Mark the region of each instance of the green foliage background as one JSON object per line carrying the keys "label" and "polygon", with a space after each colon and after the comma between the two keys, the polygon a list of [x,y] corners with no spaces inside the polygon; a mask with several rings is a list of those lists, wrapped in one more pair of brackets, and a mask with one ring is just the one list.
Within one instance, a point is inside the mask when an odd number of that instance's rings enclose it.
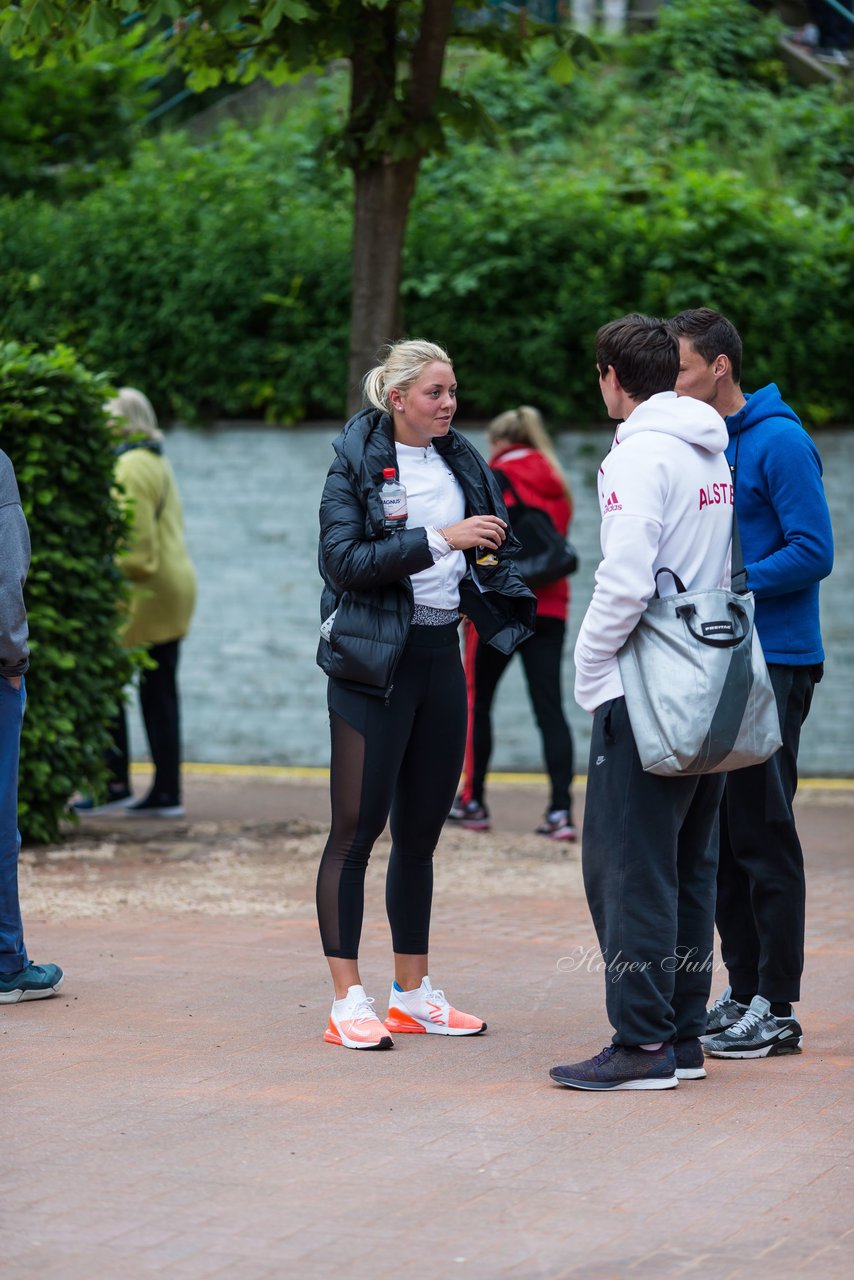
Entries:
{"label": "green foliage background", "polygon": [[[687,306],[716,305],[734,319],[746,341],[745,388],[774,379],[813,424],[849,416],[847,362],[852,345],[854,105],[842,89],[829,84],[806,89],[789,84],[776,54],[777,25],[740,0],[690,0],[664,8],[656,30],[609,49],[601,60],[573,63],[546,40],[536,46],[526,68],[508,69],[497,56],[460,48],[450,62],[448,84],[486,108],[497,125],[494,139],[462,137],[423,166],[409,226],[403,284],[407,330],[445,342],[455,357],[465,413],[489,415],[508,403],[535,402],[558,424],[599,415],[591,351],[597,325],[630,309],[669,314]],[[227,125],[203,143],[175,134],[139,146],[128,169],[79,199],[51,204],[34,193],[0,201],[0,274],[6,334],[25,340],[71,343],[91,364],[149,392],[161,412],[189,416],[261,414],[279,420],[341,415],[346,377],[352,199],[350,180],[329,162],[346,115],[347,73],[334,71],[290,95],[283,118],[249,130]]]}
{"label": "green foliage background", "polygon": [[26,62],[16,60],[0,48],[0,193],[15,195],[27,188],[49,197],[77,195],[103,183],[113,172],[129,163],[147,107],[155,100],[150,84],[159,75],[159,65],[150,53],[138,47],[137,35],[130,33],[121,39],[84,54],[73,70],[64,64],[36,71]]}
{"label": "green foliage background", "polygon": [[114,714],[116,697],[131,675],[132,656],[119,645],[116,633],[117,608],[126,590],[113,558],[127,525],[112,496],[115,442],[102,409],[109,390],[103,375],[91,374],[66,347],[45,352],[8,342],[0,344],[0,446],[13,461],[32,543],[32,562],[25,593],[30,632],[31,667],[26,677],[28,698],[22,741],[19,818],[22,834],[29,841],[55,840],[70,795],[77,787],[99,793],[104,781],[103,754],[109,739],[105,726]]}

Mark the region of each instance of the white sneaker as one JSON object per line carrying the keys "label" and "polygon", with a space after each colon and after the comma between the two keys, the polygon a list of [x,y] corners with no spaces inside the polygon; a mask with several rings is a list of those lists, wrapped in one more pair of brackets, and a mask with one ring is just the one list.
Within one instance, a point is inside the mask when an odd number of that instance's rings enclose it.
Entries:
{"label": "white sneaker", "polygon": [[385,1024],[388,1030],[403,1033],[428,1033],[452,1036],[478,1035],[487,1029],[487,1024],[477,1017],[458,1011],[449,1004],[442,990],[433,988],[429,977],[425,977],[417,991],[404,992],[395,981],[392,985],[389,1003],[389,1012]]}
{"label": "white sneaker", "polygon": [[368,997],[362,985],[353,985],[348,990],[347,997],[333,1002],[328,1025],[323,1037],[326,1042],[353,1049],[388,1049],[393,1047],[393,1041],[386,1028],[376,1015],[373,1008],[374,1000]]}

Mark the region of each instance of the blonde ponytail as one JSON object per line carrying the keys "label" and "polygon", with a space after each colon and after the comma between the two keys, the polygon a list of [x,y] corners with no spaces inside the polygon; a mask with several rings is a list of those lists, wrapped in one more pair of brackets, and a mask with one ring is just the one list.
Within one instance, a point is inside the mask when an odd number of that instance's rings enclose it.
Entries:
{"label": "blonde ponytail", "polygon": [[572,501],[571,491],[564,471],[556,455],[553,444],[538,410],[531,406],[523,405],[499,415],[490,422],[487,431],[488,442],[494,447],[502,443],[522,445],[535,449],[544,455],[557,473],[562,482],[568,499]]}

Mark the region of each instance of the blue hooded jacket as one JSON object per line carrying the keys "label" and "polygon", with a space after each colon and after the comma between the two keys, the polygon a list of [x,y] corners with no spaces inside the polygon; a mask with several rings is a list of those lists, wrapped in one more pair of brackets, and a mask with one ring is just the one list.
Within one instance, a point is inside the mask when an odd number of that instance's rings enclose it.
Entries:
{"label": "blue hooded jacket", "polygon": [[756,597],[756,626],[767,662],[795,666],[813,665],[824,661],[819,618],[819,581],[830,574],[833,562],[833,538],[830,517],[822,482],[822,465],[818,451],[797,415],[783,401],[776,385],[772,383],[747,397],[746,405],[737,413],[726,418],[730,439],[725,455],[732,466],[737,456],[736,506],[749,588]]}

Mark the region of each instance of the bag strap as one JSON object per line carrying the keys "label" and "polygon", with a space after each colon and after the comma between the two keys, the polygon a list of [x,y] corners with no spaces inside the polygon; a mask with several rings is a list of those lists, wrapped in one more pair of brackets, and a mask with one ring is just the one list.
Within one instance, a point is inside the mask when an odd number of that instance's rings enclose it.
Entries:
{"label": "bag strap", "polygon": [[734,460],[730,468],[733,483],[732,520],[731,586],[731,590],[736,594],[743,595],[748,593],[747,577],[744,561],[739,525],[736,513],[736,483],[738,456],[741,435],[740,431],[736,437],[736,447]]}
{"label": "bag strap", "polygon": [[498,479],[502,494],[510,493],[514,498],[516,505],[521,508],[527,506],[522,500],[518,492],[507,474],[498,468],[492,468],[493,473]]}
{"label": "bag strap", "polygon": [[659,599],[660,595],[658,583],[658,578],[662,573],[670,574],[673,581],[679,594],[685,594],[686,590],[685,586],[680,577],[674,571],[663,565],[655,574],[654,579],[655,585],[654,598]]}

